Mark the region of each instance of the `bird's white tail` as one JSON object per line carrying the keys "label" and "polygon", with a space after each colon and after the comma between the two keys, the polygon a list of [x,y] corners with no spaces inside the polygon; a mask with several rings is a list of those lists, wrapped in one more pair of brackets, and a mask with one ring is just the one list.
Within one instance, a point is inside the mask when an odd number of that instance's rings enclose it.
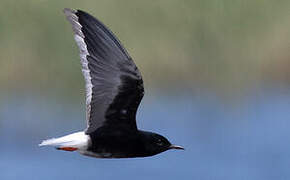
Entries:
{"label": "bird's white tail", "polygon": [[57,148],[58,149],[70,151],[81,150],[86,150],[90,142],[90,137],[83,132],[79,132],[71,134],[62,137],[49,139],[47,140],[42,141],[40,145],[39,143],[39,146],[53,146]]}

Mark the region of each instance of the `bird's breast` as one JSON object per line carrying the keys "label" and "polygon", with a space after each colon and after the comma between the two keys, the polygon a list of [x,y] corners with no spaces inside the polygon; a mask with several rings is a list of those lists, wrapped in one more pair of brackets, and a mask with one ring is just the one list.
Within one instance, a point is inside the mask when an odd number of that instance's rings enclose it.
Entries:
{"label": "bird's breast", "polygon": [[139,157],[142,151],[144,151],[144,146],[142,142],[139,138],[138,134],[130,133],[125,133],[116,132],[112,133],[102,133],[91,136],[91,140],[92,142],[90,146],[85,152],[79,152],[85,155],[100,158],[120,158],[135,157]]}

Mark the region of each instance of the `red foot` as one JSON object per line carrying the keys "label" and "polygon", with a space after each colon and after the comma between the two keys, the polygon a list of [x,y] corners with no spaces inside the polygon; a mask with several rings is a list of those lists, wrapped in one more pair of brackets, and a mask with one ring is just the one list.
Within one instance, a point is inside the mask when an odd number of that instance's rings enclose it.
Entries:
{"label": "red foot", "polygon": [[70,147],[61,147],[57,148],[58,150],[71,151],[76,151],[77,149],[78,148]]}

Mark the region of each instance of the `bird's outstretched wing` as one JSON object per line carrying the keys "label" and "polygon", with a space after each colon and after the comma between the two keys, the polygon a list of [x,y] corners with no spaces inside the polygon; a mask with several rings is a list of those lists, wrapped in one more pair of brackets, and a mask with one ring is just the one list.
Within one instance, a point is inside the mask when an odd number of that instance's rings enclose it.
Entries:
{"label": "bird's outstretched wing", "polygon": [[86,111],[88,126],[85,133],[89,134],[92,133],[102,126],[106,126],[114,128],[125,128],[134,130],[137,129],[136,122],[136,112],[144,94],[143,81],[140,72],[127,52],[116,37],[105,25],[95,18],[84,11],[79,10],[63,9],[68,21],[72,24],[75,40],[79,48],[83,75],[84,75],[86,87]]}

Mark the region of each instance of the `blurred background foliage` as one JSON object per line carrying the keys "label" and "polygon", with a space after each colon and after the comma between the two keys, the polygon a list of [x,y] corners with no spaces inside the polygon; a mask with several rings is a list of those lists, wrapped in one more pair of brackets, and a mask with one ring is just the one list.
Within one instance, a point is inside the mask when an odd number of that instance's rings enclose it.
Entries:
{"label": "blurred background foliage", "polygon": [[144,78],[146,89],[154,89],[169,92],[177,92],[182,89],[191,93],[204,91],[210,91],[226,97],[240,97],[252,90],[273,83],[277,86],[288,86],[290,79],[290,28],[289,13],[290,1],[286,0],[269,1],[247,0],[240,1],[236,0],[164,0],[132,1],[127,0],[91,1],[82,1],[70,0],[66,1],[48,0],[2,0],[0,8],[0,77],[1,91],[5,92],[22,91],[34,91],[41,94],[45,94],[54,91],[61,95],[69,94],[78,96],[79,93],[84,91],[84,84],[80,69],[78,50],[73,38],[71,29],[62,12],[63,7],[82,9],[96,16],[108,26],[119,38],[137,64]]}

